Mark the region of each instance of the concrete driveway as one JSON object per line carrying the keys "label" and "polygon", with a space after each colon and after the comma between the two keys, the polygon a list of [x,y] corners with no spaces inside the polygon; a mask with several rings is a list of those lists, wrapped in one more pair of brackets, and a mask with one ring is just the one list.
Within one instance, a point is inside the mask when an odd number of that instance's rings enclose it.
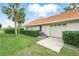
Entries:
{"label": "concrete driveway", "polygon": [[62,48],[64,45],[64,43],[62,39],[55,38],[49,37],[47,38],[46,38],[37,42],[37,44],[41,45],[54,51],[58,53],[59,53]]}

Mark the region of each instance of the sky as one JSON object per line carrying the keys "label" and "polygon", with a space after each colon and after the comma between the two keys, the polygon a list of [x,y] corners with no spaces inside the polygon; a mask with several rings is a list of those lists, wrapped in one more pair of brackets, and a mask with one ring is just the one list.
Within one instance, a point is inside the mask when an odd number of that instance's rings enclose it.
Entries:
{"label": "sky", "polygon": [[[53,3],[55,4],[51,3],[21,3],[20,6],[20,8],[25,8],[26,16],[25,20],[26,19],[25,23],[31,21],[41,18],[45,18],[59,14],[64,11],[63,7],[64,8],[68,6],[70,5],[67,3]],[[9,5],[6,3],[0,3],[0,23],[2,24],[2,28],[5,28],[9,26],[14,27],[14,22],[10,19],[8,19],[7,15],[3,14],[2,11],[2,7],[5,7],[3,6],[7,7]],[[28,17],[29,20],[27,20]]]}

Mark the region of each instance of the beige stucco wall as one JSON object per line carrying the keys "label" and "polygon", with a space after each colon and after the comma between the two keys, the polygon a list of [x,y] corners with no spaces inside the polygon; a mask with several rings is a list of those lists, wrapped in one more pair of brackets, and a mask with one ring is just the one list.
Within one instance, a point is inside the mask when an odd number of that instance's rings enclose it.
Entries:
{"label": "beige stucco wall", "polygon": [[39,26],[35,26],[34,28],[33,26],[33,30],[39,30]]}
{"label": "beige stucco wall", "polygon": [[35,26],[31,27],[26,28],[29,30],[39,30],[39,26]]}
{"label": "beige stucco wall", "polygon": [[79,22],[75,22],[77,23],[68,23],[65,25],[61,25],[63,24],[54,26],[47,25],[43,25],[42,28],[42,32],[43,32],[48,36],[57,37],[62,38],[62,32],[65,31],[70,31],[68,30],[73,31],[79,31]]}
{"label": "beige stucco wall", "polygon": [[51,36],[54,37],[62,38],[62,32],[66,30],[66,25],[58,25],[60,26],[56,25],[58,26],[51,26]]}
{"label": "beige stucco wall", "polygon": [[79,31],[79,22],[75,22],[77,23],[68,23],[67,25],[67,29],[65,30],[75,31]]}
{"label": "beige stucco wall", "polygon": [[[42,25],[42,29],[41,27],[43,33],[47,35],[48,36],[57,37],[62,38],[62,32],[65,31],[70,31],[68,30],[73,31],[79,31],[79,22],[74,23],[76,22],[72,23],[68,23],[65,25],[61,25],[63,24],[54,26],[46,25]],[[38,30],[39,28],[39,26],[35,26],[37,27],[29,27],[29,30]]]}
{"label": "beige stucco wall", "polygon": [[42,32],[48,36],[50,36],[50,25],[43,25],[41,29],[42,29]]}
{"label": "beige stucco wall", "polygon": [[26,29],[31,30],[32,30],[33,27],[29,27]]}

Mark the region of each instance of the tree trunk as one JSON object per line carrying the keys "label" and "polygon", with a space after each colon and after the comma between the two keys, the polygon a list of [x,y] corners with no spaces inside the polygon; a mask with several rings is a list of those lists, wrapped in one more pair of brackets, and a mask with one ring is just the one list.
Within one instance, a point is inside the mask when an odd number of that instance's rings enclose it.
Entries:
{"label": "tree trunk", "polygon": [[20,34],[20,28],[18,28],[18,34]]}
{"label": "tree trunk", "polygon": [[20,30],[19,26],[20,28],[19,22],[17,22],[18,26],[18,30],[17,28],[18,34],[20,34]]}
{"label": "tree trunk", "polygon": [[15,20],[15,35],[17,35],[17,22]]}
{"label": "tree trunk", "polygon": [[18,34],[20,34],[20,29],[18,29]]}

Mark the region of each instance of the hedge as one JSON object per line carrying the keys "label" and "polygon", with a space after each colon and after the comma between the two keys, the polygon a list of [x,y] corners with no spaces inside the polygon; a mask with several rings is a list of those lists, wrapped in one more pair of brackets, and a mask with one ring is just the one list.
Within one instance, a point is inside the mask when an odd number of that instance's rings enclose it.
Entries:
{"label": "hedge", "polygon": [[64,43],[73,45],[77,47],[79,47],[79,31],[64,31],[63,33],[63,37]]}
{"label": "hedge", "polygon": [[[20,29],[20,34],[31,35],[29,36],[37,37],[39,34],[39,30],[28,30]],[[11,28],[8,28],[4,29],[4,32],[8,34],[14,34],[15,33],[15,29]]]}
{"label": "hedge", "polygon": [[14,34],[15,33],[15,29],[11,28],[5,28],[4,31],[5,33],[10,34]]}
{"label": "hedge", "polygon": [[[4,31],[5,33],[10,34],[15,34],[15,29],[13,28],[5,28]],[[20,29],[18,30],[25,30],[22,28]]]}
{"label": "hedge", "polygon": [[22,34],[29,35],[35,37],[37,37],[39,34],[39,30],[21,30],[20,33]]}

